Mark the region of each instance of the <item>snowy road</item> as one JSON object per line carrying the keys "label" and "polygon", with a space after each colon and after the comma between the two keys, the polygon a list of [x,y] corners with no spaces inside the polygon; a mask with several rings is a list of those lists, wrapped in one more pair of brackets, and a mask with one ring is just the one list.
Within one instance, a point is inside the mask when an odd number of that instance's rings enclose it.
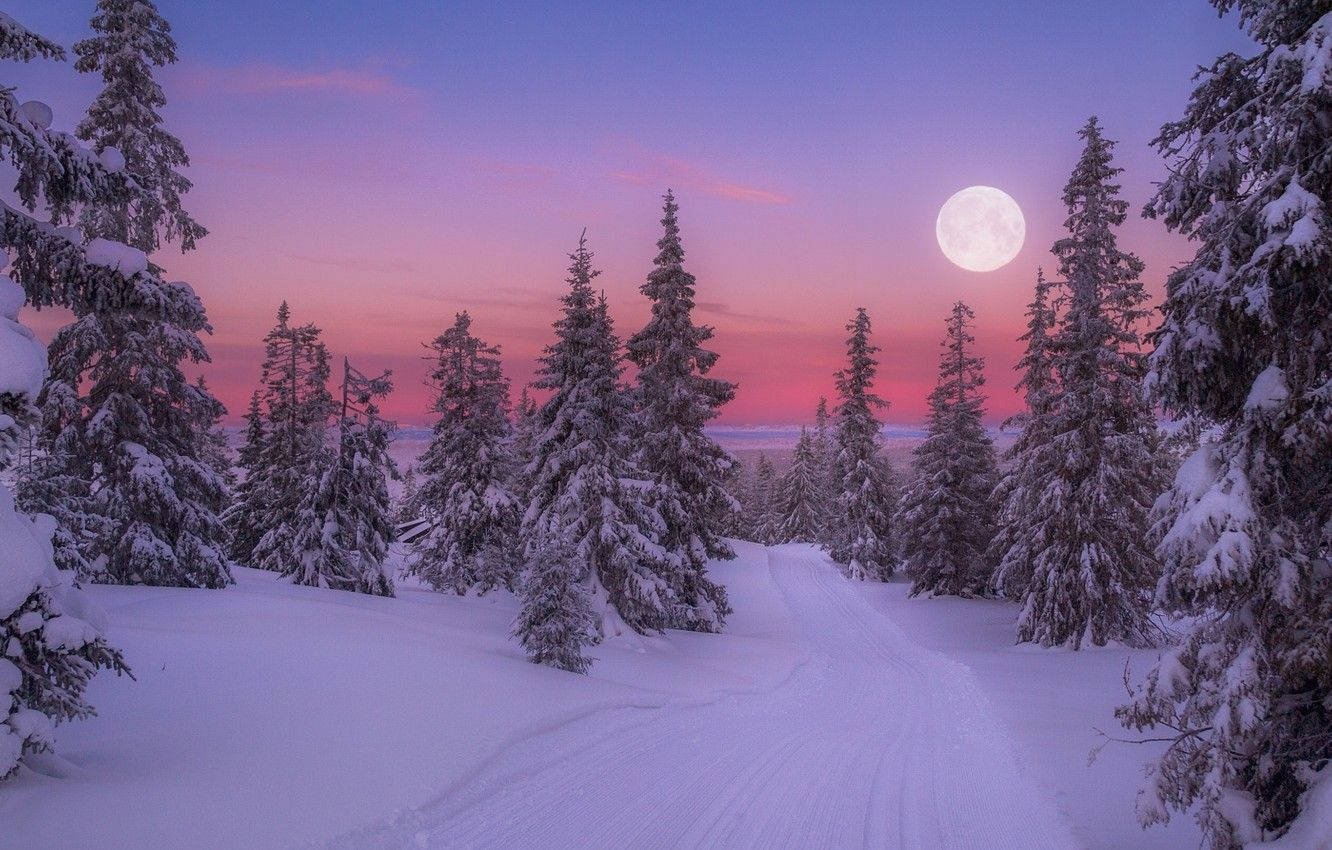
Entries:
{"label": "snowy road", "polygon": [[768,577],[779,591],[790,626],[807,659],[772,690],[692,702],[599,711],[523,740],[435,801],[339,839],[337,847],[766,847],[1053,848],[1076,846],[1069,830],[1052,805],[1015,767],[1013,748],[968,669],[917,645],[808,547],[768,548]]}

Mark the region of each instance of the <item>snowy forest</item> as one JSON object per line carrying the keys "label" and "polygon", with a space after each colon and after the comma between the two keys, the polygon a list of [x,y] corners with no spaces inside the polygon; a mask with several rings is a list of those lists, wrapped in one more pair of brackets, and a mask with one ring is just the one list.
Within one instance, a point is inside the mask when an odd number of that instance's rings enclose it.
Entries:
{"label": "snowy forest", "polygon": [[[215,235],[191,213],[190,155],[165,118],[164,70],[179,62],[171,25],[152,0],[97,0],[84,37],[66,46],[0,13],[0,53],[7,64],[55,62],[99,87],[84,115],[60,115],[36,92],[0,86],[0,150],[7,167],[0,242],[0,612],[0,847],[313,846],[957,846],[1032,847],[1332,847],[1332,212],[1332,4],[1307,0],[1212,0],[1257,46],[1251,54],[1224,53],[1196,73],[1185,112],[1164,124],[1152,144],[1168,174],[1140,210],[1126,201],[1118,145],[1103,114],[1066,128],[1081,154],[1059,165],[1061,229],[1030,281],[1015,377],[1021,411],[993,419],[979,334],[990,317],[974,299],[926,319],[937,376],[906,464],[889,459],[884,430],[900,397],[885,397],[882,318],[871,306],[845,305],[843,360],[787,451],[732,452],[714,426],[746,388],[714,349],[724,331],[699,316],[714,284],[692,273],[690,191],[655,185],[655,246],[639,245],[641,326],[617,327],[599,263],[598,226],[557,221],[568,251],[548,264],[563,293],[549,304],[533,381],[517,381],[476,309],[450,310],[423,346],[432,406],[420,456],[402,462],[387,404],[403,379],[384,363],[331,350],[309,295],[276,289],[247,408],[228,411],[209,381],[214,321],[200,295],[168,269]],[[1166,272],[1159,302],[1125,229],[1132,216],[1186,239],[1190,259]],[[45,342],[23,320],[52,308],[68,320]],[[123,808],[153,809],[113,829]]]}

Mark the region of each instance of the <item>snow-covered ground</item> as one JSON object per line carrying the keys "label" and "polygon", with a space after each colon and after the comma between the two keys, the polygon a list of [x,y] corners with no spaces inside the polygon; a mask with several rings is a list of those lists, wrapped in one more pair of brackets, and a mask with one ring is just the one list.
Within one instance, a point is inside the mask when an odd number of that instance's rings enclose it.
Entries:
{"label": "snow-covered ground", "polygon": [[60,756],[0,787],[0,846],[22,848],[741,846],[842,847],[1192,847],[1198,843],[1190,823],[1143,833],[1130,808],[1145,751],[1136,747],[1111,748],[1089,769],[1085,757],[1121,695],[1122,651],[1059,653],[1010,647],[1012,607],[994,602],[905,599],[905,586],[848,583],[811,547],[739,545],[741,558],[713,568],[727,585],[736,611],[725,635],[685,634],[613,640],[593,650],[599,660],[587,678],[530,665],[507,634],[516,606],[511,597],[457,598],[403,586],[397,600],[294,587],[261,572],[239,570],[238,586],[221,592],[97,586],[92,591],[110,611],[112,642],[123,648],[139,681],[99,676],[89,691],[100,717],[60,728]]}

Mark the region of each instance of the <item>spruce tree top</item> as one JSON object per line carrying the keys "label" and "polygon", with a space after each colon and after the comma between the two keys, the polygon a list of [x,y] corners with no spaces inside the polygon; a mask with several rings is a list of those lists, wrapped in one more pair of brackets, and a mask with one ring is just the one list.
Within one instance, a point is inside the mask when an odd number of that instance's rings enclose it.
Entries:
{"label": "spruce tree top", "polygon": [[881,349],[869,341],[871,325],[866,309],[861,306],[852,321],[845,328],[852,333],[847,340],[848,366],[836,373],[836,384],[841,400],[838,411],[841,422],[855,421],[859,423],[872,422],[877,435],[877,422],[874,418],[874,410],[886,407],[888,403],[874,393],[873,386],[877,371],[877,360],[873,357]]}
{"label": "spruce tree top", "polygon": [[[665,233],[657,243],[659,251],[654,260],[654,265],[640,291],[652,301],[652,316],[647,325],[629,339],[626,345],[629,357],[646,375],[639,380],[644,384],[663,384],[672,380],[689,380],[700,397],[690,413],[704,421],[716,417],[716,408],[734,398],[735,386],[729,382],[702,377],[716,364],[718,354],[700,347],[714,335],[711,326],[693,324],[692,316],[696,279],[683,266],[685,252],[681,241],[678,219],[678,205],[672,192],[668,191],[664,198],[662,225]],[[674,410],[678,416],[686,411]]]}
{"label": "spruce tree top", "polygon": [[105,86],[76,130],[78,137],[90,142],[98,153],[112,146],[124,154],[125,166],[145,192],[115,212],[85,215],[85,228],[93,235],[125,242],[151,254],[164,241],[179,241],[182,250],[190,250],[208,231],[180,207],[180,200],[193,184],[176,169],[188,167],[190,161],[180,140],[163,128],[160,109],[166,105],[165,97],[150,69],[176,63],[176,46],[167,23],[151,0],[99,0],[91,25],[95,35],[74,45],[77,71],[100,73]]}
{"label": "spruce tree top", "polygon": [[1077,383],[1095,383],[1107,370],[1140,377],[1143,362],[1137,325],[1149,312],[1142,306],[1148,297],[1139,279],[1144,267],[1139,257],[1119,249],[1114,230],[1125,221],[1129,204],[1118,196],[1121,187],[1112,181],[1123,169],[1112,165],[1113,142],[1103,137],[1098,119],[1093,115],[1078,133],[1085,147],[1065,187],[1063,199],[1069,213],[1064,225],[1069,233],[1051,247],[1068,287],[1064,322],[1054,342],[1055,360],[1066,389]]}
{"label": "spruce tree top", "polygon": [[1051,283],[1044,278],[1043,269],[1038,269],[1033,298],[1027,309],[1028,322],[1026,331],[1018,340],[1027,344],[1023,355],[1016,366],[1023,374],[1016,387],[1023,392],[1028,409],[1035,410],[1041,404],[1051,377],[1050,349],[1051,334],[1056,319],[1054,307],[1050,297]]}

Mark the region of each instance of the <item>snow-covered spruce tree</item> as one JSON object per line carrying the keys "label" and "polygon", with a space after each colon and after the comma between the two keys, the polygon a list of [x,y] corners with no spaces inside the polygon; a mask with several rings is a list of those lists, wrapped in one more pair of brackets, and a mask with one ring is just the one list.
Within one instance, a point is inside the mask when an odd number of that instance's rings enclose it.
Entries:
{"label": "snow-covered spruce tree", "polygon": [[671,580],[681,608],[671,626],[698,631],[719,632],[730,610],[724,587],[708,579],[707,560],[734,558],[734,553],[721,535],[720,528],[739,507],[724,487],[726,471],[734,459],[704,431],[704,425],[717,416],[719,408],[734,397],[734,384],[708,376],[719,356],[703,347],[712,338],[713,328],[693,323],[695,278],[683,268],[684,253],[678,225],[678,206],[671,191],[666,192],[661,223],[664,229],[653,268],[640,290],[652,301],[651,316],[646,326],[627,341],[627,358],[638,367],[635,397],[636,462],[654,483],[649,499],[666,524],[660,542],[682,564]]}
{"label": "snow-covered spruce tree", "polygon": [[237,453],[236,466],[240,473],[230,505],[222,517],[231,535],[229,555],[239,563],[246,563],[263,535],[267,519],[267,507],[269,500],[264,489],[268,482],[263,463],[267,435],[260,393],[256,390],[252,394],[245,418],[244,442]]}
{"label": "snow-covered spruce tree", "polygon": [[1005,427],[1019,425],[1020,431],[1014,443],[1004,455],[1005,469],[991,499],[999,513],[988,559],[994,565],[993,588],[1008,598],[1018,600],[1025,596],[1031,575],[1034,555],[1041,547],[1038,538],[1039,502],[1043,489],[1044,478],[1034,460],[1048,440],[1049,412],[1048,403],[1054,388],[1050,343],[1056,319],[1051,282],[1046,280],[1042,270],[1038,269],[1033,298],[1027,309],[1027,330],[1018,340],[1026,343],[1024,354],[1016,366],[1022,375],[1017,386],[1024,396],[1026,410],[1005,421]]}
{"label": "snow-covered spruce tree", "polygon": [[[200,424],[200,433],[196,436],[200,439],[199,458],[204,464],[215,471],[222,481],[224,488],[224,504],[229,505],[238,482],[236,475],[235,460],[225,429],[221,423],[221,418],[226,411],[219,406],[212,412],[216,415],[211,419]],[[200,375],[195,383],[200,392],[211,397],[204,376]]]}
{"label": "snow-covered spruce tree", "polygon": [[913,452],[912,481],[902,496],[895,519],[905,569],[913,581],[912,594],[975,596],[987,593],[991,577],[986,555],[994,530],[994,511],[991,499],[998,476],[993,444],[983,427],[983,359],[971,353],[974,312],[960,300],[954,305],[946,327],[947,335],[940,358],[938,383],[931,394],[927,438]]}
{"label": "snow-covered spruce tree", "polygon": [[[58,219],[76,206],[125,191],[124,179],[108,173],[66,134],[50,132],[27,116],[44,110],[20,110],[9,88],[0,88],[0,155],[18,173],[14,194],[26,210],[0,201],[0,247],[12,261],[11,276],[0,276],[0,472],[11,464],[19,433],[34,416],[33,402],[40,391],[46,369],[45,351],[16,318],[24,303],[71,306],[123,300],[134,293],[123,276],[104,267],[88,264],[81,247],[30,213],[42,205]],[[88,682],[100,668],[128,673],[120,654],[105,642],[103,617],[73,584],[71,575],[57,570],[51,546],[53,524],[49,518],[29,519],[19,514],[7,486],[0,480],[0,710],[0,780],[14,775],[23,756],[52,747],[52,724],[94,714],[83,695]],[[27,61],[37,57],[63,58],[61,47],[28,31],[7,15],[0,14],[0,60]]]}
{"label": "snow-covered spruce tree", "polygon": [[527,488],[525,470],[540,429],[539,407],[531,397],[528,386],[523,386],[512,412],[512,429],[508,451],[510,459],[509,468],[510,473],[509,490],[521,499]]}
{"label": "snow-covered spruce tree", "polygon": [[802,427],[790,465],[781,477],[778,492],[779,517],[775,537],[777,542],[815,542],[821,534],[823,525],[828,517],[823,501],[824,491],[813,436],[807,429]]}
{"label": "snow-covered spruce tree", "polygon": [[370,378],[344,361],[336,451],[322,469],[317,484],[299,501],[291,544],[292,558],[282,573],[296,584],[384,596],[394,596],[393,581],[384,566],[393,537],[392,505],[387,486],[388,478],[397,472],[389,453],[392,426],[379,417],[375,400],[388,394],[392,388],[389,372]]}
{"label": "snow-covered spruce tree", "polygon": [[586,582],[581,575],[583,565],[570,544],[558,537],[551,536],[532,541],[527,572],[520,581],[521,608],[513,629],[532,662],[578,673],[586,673],[593,660],[585,654],[585,648],[600,643],[600,622],[594,611]]}
{"label": "snow-covered spruce tree", "polygon": [[100,74],[104,86],[76,131],[79,138],[89,142],[99,155],[113,147],[142,191],[117,199],[116,203],[85,206],[79,222],[87,235],[124,242],[152,254],[165,241],[178,242],[185,252],[208,232],[181,207],[181,199],[193,184],[177,170],[189,166],[189,158],[180,140],[163,128],[160,110],[165,104],[164,93],[153,77],[152,68],[176,63],[176,47],[168,25],[151,0],[99,0],[91,24],[94,35],[75,44],[77,71]]}
{"label": "snow-covered spruce tree", "polygon": [[740,458],[736,457],[726,472],[723,484],[740,509],[732,512],[720,526],[719,531],[728,538],[747,539],[746,508],[749,497],[749,470]]}
{"label": "snow-covered spruce tree", "polygon": [[[188,285],[138,277],[140,291],[132,302],[75,310],[76,320],[58,333],[49,347],[53,368],[43,400],[54,407],[46,412],[50,474],[76,482],[90,493],[83,506],[102,522],[62,529],[60,540],[77,539],[91,579],[115,583],[220,587],[230,583],[225,526],[217,518],[227,499],[226,483],[204,457],[206,447],[201,439],[224,409],[203,385],[190,385],[180,366],[210,360],[199,334],[211,332],[202,303]],[[161,120],[141,99],[161,96],[147,72],[141,52],[155,53],[161,46],[153,33],[133,29],[140,24],[154,30],[152,4],[104,3],[93,25],[103,36],[78,44],[80,70],[101,70],[107,86],[78,130],[108,166],[126,169],[136,188],[84,203],[80,219],[89,238],[88,258],[131,275],[150,269],[146,254],[159,247],[158,229],[192,247],[202,228],[180,230],[179,195],[153,183],[154,157],[163,155],[156,128],[142,124]],[[65,519],[64,504],[51,504],[52,515]],[[45,511],[33,494],[25,494],[25,503]],[[132,156],[117,145],[137,145]]]}
{"label": "snow-covered spruce tree", "polygon": [[601,629],[619,633],[618,620],[640,633],[659,631],[677,621],[678,603],[671,577],[680,563],[657,542],[664,523],[645,498],[650,485],[630,461],[631,406],[618,380],[622,370],[619,349],[604,298],[598,299],[590,285],[596,274],[585,239],[581,237],[569,270],[569,292],[562,298],[563,314],[554,324],[556,341],[545,349],[535,387],[553,393],[538,412],[539,431],[524,474],[529,484],[521,535],[525,563],[533,570],[539,553],[551,537],[568,544],[580,581],[586,582]]}
{"label": "snow-covered spruce tree", "polygon": [[748,500],[745,506],[746,524],[750,541],[765,544],[775,544],[779,519],[777,511],[779,496],[779,477],[773,464],[765,453],[760,453],[749,489]]}
{"label": "snow-covered spruce tree", "polygon": [[419,487],[414,465],[409,464],[401,475],[402,486],[400,494],[395,504],[394,522],[399,524],[411,521],[416,518],[417,514]]}
{"label": "snow-covered spruce tree", "polygon": [[1031,571],[1018,621],[1018,641],[1074,648],[1116,641],[1139,646],[1154,643],[1159,631],[1149,620],[1150,593],[1160,569],[1148,545],[1148,510],[1159,489],[1152,451],[1155,423],[1141,392],[1144,362],[1137,325],[1145,316],[1140,259],[1118,249],[1114,231],[1125,219],[1128,203],[1119,199],[1111,153],[1114,142],[1105,139],[1094,116],[1078,133],[1086,145],[1064,190],[1067,235],[1052,247],[1067,287],[1061,322],[1050,344],[1055,387],[1042,412],[1042,440],[1026,458],[1036,499]]}
{"label": "snow-covered spruce tree", "polygon": [[80,430],[66,425],[79,421],[83,405],[76,390],[78,384],[76,368],[72,377],[58,377],[67,364],[57,361],[51,362],[42,391],[36,398],[40,419],[35,440],[40,450],[31,467],[16,481],[15,496],[18,509],[29,515],[45,514],[56,521],[52,541],[55,563],[59,569],[70,571],[80,577],[89,577],[92,569],[87,557],[87,541],[107,537],[110,522],[103,512],[96,510],[91,481],[85,478],[79,464],[67,462],[79,454]]}
{"label": "snow-covered spruce tree", "polygon": [[511,425],[508,416],[509,383],[502,370],[499,349],[472,335],[470,314],[463,312],[456,315],[455,323],[430,343],[436,359],[431,376],[436,392],[434,410],[438,415],[431,440],[420,459],[422,481],[415,502],[431,524],[431,531],[413,543],[409,568],[437,590],[450,590],[461,595],[475,587],[482,595],[497,586],[512,589],[518,554],[516,539],[520,516],[519,499],[509,490]]}
{"label": "snow-covered spruce tree", "polygon": [[814,455],[814,460],[820,480],[821,494],[820,502],[825,512],[830,512],[835,501],[837,489],[834,479],[834,463],[836,455],[834,430],[831,425],[827,399],[821,396],[816,406],[814,429],[812,435]]}
{"label": "snow-covered spruce tree", "polygon": [[98,518],[97,533],[80,541],[91,579],[98,582],[218,588],[231,583],[226,530],[220,518],[226,499],[225,479],[204,458],[203,436],[224,410],[207,390],[187,380],[180,363],[202,363],[209,359],[198,333],[210,330],[200,301],[185,283],[156,284],[152,305],[126,305],[110,312],[90,311],[56,333],[50,347],[51,362],[59,364],[48,386],[48,396],[58,392],[79,400],[75,415],[65,422],[50,457],[56,474],[85,482],[92,496],[85,504]]}
{"label": "snow-covered spruce tree", "polygon": [[860,308],[846,327],[851,334],[847,341],[847,367],[837,373],[836,382],[839,398],[833,467],[836,490],[834,508],[828,524],[828,547],[833,560],[845,566],[851,578],[887,580],[894,573],[892,514],[895,508],[897,484],[891,469],[880,453],[880,425],[874,411],[888,405],[872,391],[878,364],[874,356],[880,349],[870,342],[871,323],[865,308]]}
{"label": "snow-covered spruce tree", "polygon": [[326,384],[330,376],[329,355],[315,325],[291,325],[289,308],[284,301],[279,307],[276,326],[265,336],[265,359],[261,368],[261,396],[267,420],[254,488],[235,500],[227,518],[238,540],[246,535],[240,524],[261,516],[263,532],[251,552],[233,548],[233,559],[252,567],[285,573],[298,568],[294,542],[302,524],[301,504],[317,487],[331,463],[326,439],[328,422],[333,413],[333,400]]}
{"label": "snow-covered spruce tree", "polygon": [[1154,143],[1171,161],[1170,174],[1145,212],[1197,241],[1196,256],[1169,277],[1162,325],[1155,333],[1149,387],[1170,414],[1203,416],[1220,427],[1185,465],[1155,511],[1165,574],[1157,589],[1160,603],[1194,618],[1184,643],[1166,654],[1119,716],[1136,729],[1164,728],[1171,741],[1139,797],[1139,815],[1146,825],[1194,807],[1210,845],[1221,849],[1284,834],[1292,846],[1314,846],[1326,837],[1315,820],[1297,819],[1309,788],[1332,779],[1332,466],[1332,229],[1332,157],[1332,7],[1328,3],[1216,0],[1220,11],[1238,10],[1241,23],[1260,48],[1252,57],[1225,54],[1202,72],[1183,119],[1165,126]]}

